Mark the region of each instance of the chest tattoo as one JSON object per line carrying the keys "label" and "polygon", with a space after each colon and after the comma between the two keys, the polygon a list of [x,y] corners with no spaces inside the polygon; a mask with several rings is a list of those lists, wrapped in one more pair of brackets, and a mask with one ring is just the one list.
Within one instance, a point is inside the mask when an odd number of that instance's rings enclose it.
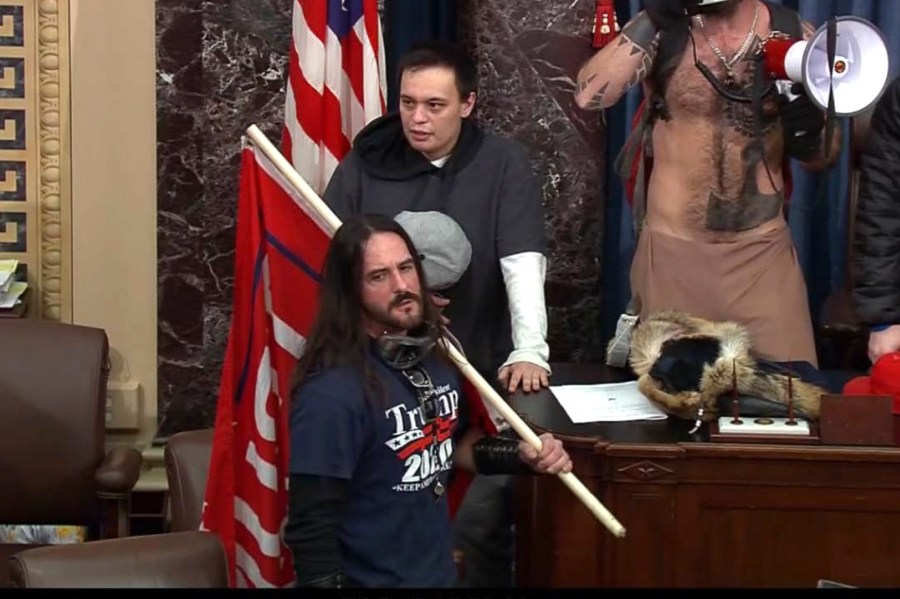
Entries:
{"label": "chest tattoo", "polygon": [[776,217],[782,209],[782,197],[779,193],[766,194],[761,192],[757,180],[758,168],[763,161],[762,144],[748,143],[741,154],[742,178],[743,183],[737,197],[728,197],[724,191],[724,165],[720,160],[718,166],[718,185],[711,191],[707,207],[706,225],[709,230],[717,232],[737,232],[752,229]]}
{"label": "chest tattoo", "polygon": [[[757,177],[761,167],[765,169],[765,140],[774,133],[779,122],[776,93],[773,89],[762,98],[761,131],[757,132],[754,103],[738,102],[717,96],[722,122],[713,135],[717,155],[715,184],[710,194],[707,210],[706,225],[709,230],[719,232],[737,232],[751,229],[776,217],[782,208],[782,196],[778,193],[764,194],[759,188]],[[757,37],[747,57],[741,62],[739,74],[735,81],[724,84],[731,90],[749,98],[753,91],[752,73],[754,66],[752,57],[756,55],[760,42]],[[734,156],[737,148],[741,148],[739,166],[729,157]],[[737,168],[740,173],[730,172]]]}
{"label": "chest tattoo", "polygon": [[[718,101],[722,107],[722,115],[728,126],[747,138],[752,138],[755,134],[755,124],[754,107],[752,102],[738,102],[719,97]],[[736,71],[737,77],[730,81],[723,81],[724,87],[730,91],[748,98],[752,98],[753,90],[753,74],[760,51],[761,43],[760,37],[755,37],[745,58],[741,60]],[[777,92],[771,87],[767,94],[761,99],[762,111],[761,123],[763,136],[769,134],[778,122]]]}

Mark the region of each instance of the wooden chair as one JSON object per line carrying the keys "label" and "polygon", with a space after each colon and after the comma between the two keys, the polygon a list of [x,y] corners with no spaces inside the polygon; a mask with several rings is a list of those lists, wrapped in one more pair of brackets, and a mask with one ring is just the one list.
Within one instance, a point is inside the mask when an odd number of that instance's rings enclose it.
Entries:
{"label": "wooden chair", "polygon": [[[0,323],[0,437],[3,449],[0,453],[0,524],[15,526],[74,526],[87,528],[89,540],[127,536],[130,493],[138,478],[142,462],[141,452],[134,448],[105,449],[105,415],[109,347],[106,332],[97,328],[33,319],[2,319]],[[34,545],[7,542],[0,545],[0,562]],[[0,566],[0,587],[5,586],[7,569]],[[35,544],[44,538],[38,535]]]}
{"label": "wooden chair", "polygon": [[199,531],[188,531],[86,542],[80,544],[51,546],[31,549],[16,554],[9,562],[10,578],[14,588],[228,588],[227,564],[224,550],[217,536]]}

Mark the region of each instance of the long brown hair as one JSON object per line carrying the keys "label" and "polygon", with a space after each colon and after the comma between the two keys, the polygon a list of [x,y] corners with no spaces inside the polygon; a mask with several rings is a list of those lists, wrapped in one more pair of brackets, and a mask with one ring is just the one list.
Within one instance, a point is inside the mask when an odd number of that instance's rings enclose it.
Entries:
{"label": "long brown hair", "polygon": [[[374,372],[369,358],[372,340],[365,327],[362,296],[363,262],[366,245],[375,233],[393,233],[402,238],[412,257],[421,287],[420,291],[423,308],[423,323],[411,334],[430,335],[436,341],[443,332],[439,312],[427,296],[425,278],[420,257],[407,233],[396,221],[383,215],[357,214],[347,218],[332,239],[323,267],[323,277],[319,290],[319,311],[303,353],[293,373],[291,384],[292,397],[307,378],[325,370],[336,367],[348,367],[362,375],[366,397],[384,399],[384,389]],[[435,351],[446,351],[438,343]]]}

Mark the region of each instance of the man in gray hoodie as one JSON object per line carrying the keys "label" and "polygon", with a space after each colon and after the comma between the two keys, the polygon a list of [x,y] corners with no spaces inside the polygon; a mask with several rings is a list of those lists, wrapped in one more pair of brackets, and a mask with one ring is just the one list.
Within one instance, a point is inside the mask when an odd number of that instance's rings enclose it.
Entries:
{"label": "man in gray hoodie", "polygon": [[[431,297],[449,320],[449,330],[459,339],[469,361],[489,381],[497,381],[504,391],[535,391],[548,385],[550,372],[544,292],[546,238],[541,192],[522,145],[482,130],[471,117],[476,102],[477,68],[470,56],[454,45],[430,41],[411,50],[400,61],[399,111],[373,121],[355,138],[352,150],[333,173],[323,198],[340,219],[352,213],[378,213],[393,217],[404,211],[439,211],[455,219],[471,242],[472,256],[469,268],[452,288]],[[466,555],[467,584],[482,586],[505,586],[511,583],[512,538],[509,481],[508,477],[476,477],[456,518],[458,543]]]}

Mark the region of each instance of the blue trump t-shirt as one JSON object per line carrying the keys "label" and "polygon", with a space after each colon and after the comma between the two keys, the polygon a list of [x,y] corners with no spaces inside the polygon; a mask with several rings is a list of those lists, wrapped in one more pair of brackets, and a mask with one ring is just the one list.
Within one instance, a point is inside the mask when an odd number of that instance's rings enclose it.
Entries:
{"label": "blue trump t-shirt", "polygon": [[455,585],[456,573],[452,558],[452,534],[446,495],[439,496],[434,491],[437,480],[446,488],[450,475],[455,431],[460,423],[461,383],[456,370],[433,356],[422,362],[435,388],[433,421],[427,422],[414,388],[402,375],[373,355],[370,362],[384,387],[384,400],[364,397],[361,374],[345,367],[330,369],[307,379],[294,395],[291,408],[290,474],[328,476],[350,481],[349,496],[337,531],[343,571],[350,584],[366,587],[449,587]]}

